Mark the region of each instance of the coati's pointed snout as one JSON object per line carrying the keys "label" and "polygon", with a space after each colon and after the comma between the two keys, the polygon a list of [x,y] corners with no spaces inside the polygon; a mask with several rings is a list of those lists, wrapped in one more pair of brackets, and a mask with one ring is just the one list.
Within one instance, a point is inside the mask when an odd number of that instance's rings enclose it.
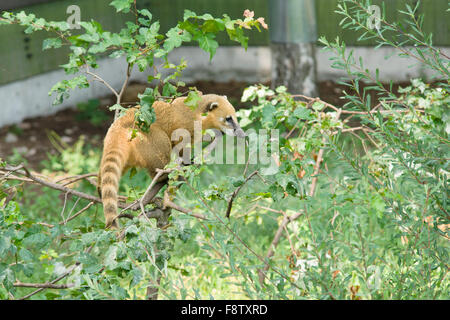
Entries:
{"label": "coati's pointed snout", "polygon": [[245,138],[246,136],[245,132],[239,127],[240,128],[235,129],[234,131],[234,135],[240,138]]}
{"label": "coati's pointed snout", "polygon": [[246,135],[242,128],[239,125],[237,121],[235,121],[232,117],[228,117],[230,118],[227,118],[227,122],[228,128],[225,129],[226,133],[232,136],[236,136],[240,138],[242,138],[246,137]]}
{"label": "coati's pointed snout", "polygon": [[244,138],[246,135],[245,133],[239,125],[239,123],[238,123],[235,115],[233,116],[228,116],[226,119],[227,125],[231,127],[232,131],[232,135],[240,138]]}

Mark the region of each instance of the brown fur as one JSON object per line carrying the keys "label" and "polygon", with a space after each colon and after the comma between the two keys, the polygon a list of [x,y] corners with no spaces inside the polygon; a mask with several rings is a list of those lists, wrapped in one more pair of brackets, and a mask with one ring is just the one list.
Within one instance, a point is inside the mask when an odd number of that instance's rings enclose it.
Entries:
{"label": "brown fur", "polygon": [[[175,143],[170,140],[174,130],[181,128],[188,130],[193,137],[194,127],[194,120],[202,121],[202,129],[234,130],[237,135],[243,134],[237,122],[234,108],[225,97],[212,94],[202,95],[198,106],[194,111],[184,104],[184,98],[177,98],[171,104],[157,100],[153,105],[156,115],[156,120],[150,127],[149,133],[139,132],[134,139],[130,139],[134,121],[135,108],[128,110],[125,115],[115,121],[109,129],[104,140],[104,146],[98,179],[99,191],[102,198],[105,218],[107,227],[118,228],[117,213],[118,189],[120,178],[125,171],[131,167],[146,168],[151,177],[155,176],[157,168],[162,169],[170,160],[170,154]],[[226,117],[233,119],[234,123],[226,122]]]}

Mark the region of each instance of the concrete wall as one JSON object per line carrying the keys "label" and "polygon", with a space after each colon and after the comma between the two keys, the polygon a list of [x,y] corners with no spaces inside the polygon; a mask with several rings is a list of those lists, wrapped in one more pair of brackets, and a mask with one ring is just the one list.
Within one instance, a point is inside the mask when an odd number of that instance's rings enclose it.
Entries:
{"label": "concrete wall", "polygon": [[[226,82],[233,80],[255,83],[266,82],[270,80],[271,68],[271,56],[269,47],[249,47],[247,51],[239,47],[220,47],[215,57],[210,62],[208,54],[196,47],[181,47],[170,53],[169,60],[177,63],[183,56],[188,62],[188,68],[184,71],[182,79],[187,83],[198,80],[213,80],[219,82]],[[88,99],[110,94],[109,90],[102,84],[95,82],[87,89],[72,91],[71,96],[62,105],[56,106],[51,105],[54,98],[47,95],[50,89],[59,80],[67,78],[63,70],[57,70],[0,86],[0,100],[2,104],[0,116],[0,127],[5,125],[18,123],[27,118],[52,114],[64,108],[68,108]],[[420,77],[430,79],[433,73],[413,60],[397,56],[395,50],[390,48],[382,48],[375,50],[370,47],[349,47],[348,49],[354,49],[356,57],[363,57],[365,66],[370,70],[380,69],[380,81],[407,81],[412,78]],[[105,59],[100,61],[100,66],[96,73],[112,85],[115,89],[119,90],[124,79],[126,64],[123,59]],[[335,80],[344,75],[340,70],[332,69],[330,60],[331,54],[317,49],[317,69],[319,81],[328,80]],[[130,79],[145,82],[149,73],[139,73],[136,68]],[[450,56],[450,48],[441,48],[446,54]]]}

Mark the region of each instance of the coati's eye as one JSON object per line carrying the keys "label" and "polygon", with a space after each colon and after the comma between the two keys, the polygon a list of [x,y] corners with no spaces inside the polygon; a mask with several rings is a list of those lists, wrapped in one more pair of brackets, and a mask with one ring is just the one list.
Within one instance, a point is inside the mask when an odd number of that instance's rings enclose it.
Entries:
{"label": "coati's eye", "polygon": [[227,122],[232,122],[232,117],[231,116],[227,116],[226,119]]}

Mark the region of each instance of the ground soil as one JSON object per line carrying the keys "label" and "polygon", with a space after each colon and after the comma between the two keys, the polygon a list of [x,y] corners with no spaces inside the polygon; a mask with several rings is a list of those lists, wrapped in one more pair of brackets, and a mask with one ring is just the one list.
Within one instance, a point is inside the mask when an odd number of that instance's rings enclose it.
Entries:
{"label": "ground soil", "polygon": [[[7,159],[14,159],[14,154],[21,154],[26,160],[28,167],[38,171],[42,166],[42,161],[48,158],[48,153],[53,154],[58,153],[48,136],[53,132],[60,136],[65,143],[72,144],[83,134],[87,140],[91,145],[101,147],[103,138],[112,121],[112,113],[108,111],[109,117],[105,121],[98,125],[94,125],[90,122],[85,120],[77,120],[77,116],[81,113],[75,108],[60,111],[52,116],[39,117],[28,119],[19,124],[0,128],[0,158]],[[214,93],[224,95],[235,105],[237,109],[246,106],[239,102],[244,88],[251,84],[234,81],[226,83],[222,83],[207,81],[197,81],[186,86],[195,86],[204,93]],[[319,82],[319,95],[321,99],[334,105],[339,106],[343,104],[343,100],[339,99],[345,87],[337,84],[331,81]],[[136,97],[136,93],[143,85],[132,83],[126,97],[128,102]],[[107,106],[113,104],[113,96],[108,96],[100,99],[101,107],[106,111]],[[399,84],[404,86],[407,84]]]}

